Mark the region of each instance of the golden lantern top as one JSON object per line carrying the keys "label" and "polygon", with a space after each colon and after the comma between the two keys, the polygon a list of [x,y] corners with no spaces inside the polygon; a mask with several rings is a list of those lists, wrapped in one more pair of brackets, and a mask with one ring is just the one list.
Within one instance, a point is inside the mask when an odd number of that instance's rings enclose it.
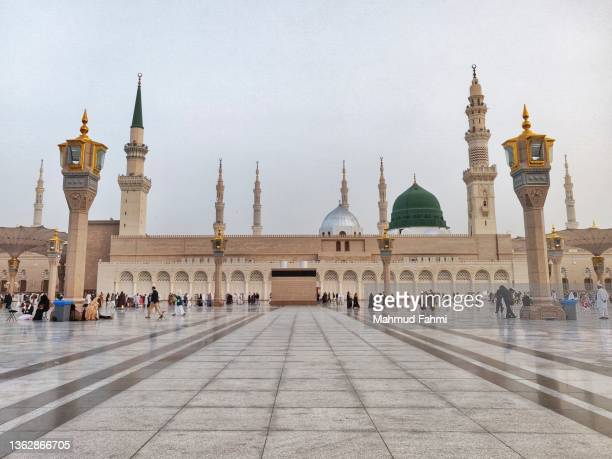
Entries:
{"label": "golden lantern top", "polygon": [[224,237],[222,228],[223,227],[219,226],[216,231],[215,237],[211,240],[213,248],[213,251],[217,252],[221,252],[224,251],[225,247],[226,241]]}
{"label": "golden lantern top", "polygon": [[104,144],[95,141],[88,136],[89,129],[87,125],[88,121],[87,111],[85,109],[81,120],[80,135],[72,139],[69,139],[58,145],[60,152],[60,163],[64,172],[91,172],[98,176],[104,165],[105,155],[108,149]]}
{"label": "golden lantern top", "polygon": [[61,253],[62,242],[63,242],[59,237],[57,229],[54,230],[54,234],[48,241],[48,252],[50,253],[54,253],[56,254]]}
{"label": "golden lantern top", "polygon": [[547,236],[547,245],[549,251],[558,251],[564,249],[564,242],[563,237],[558,234],[555,227],[553,224],[552,231]]}
{"label": "golden lantern top", "polygon": [[561,236],[557,233],[555,225],[553,225],[552,228],[551,233],[549,233],[547,237],[550,238],[560,238]]}
{"label": "golden lantern top", "polygon": [[513,173],[519,169],[542,168],[549,169],[552,162],[552,153],[555,140],[543,134],[538,134],[531,130],[531,123],[526,105],[524,105],[522,114],[523,120],[522,127],[524,131],[516,137],[507,140],[502,144],[505,151],[507,163]]}
{"label": "golden lantern top", "polygon": [[380,250],[390,251],[392,249],[393,243],[393,238],[389,236],[388,229],[388,224],[385,224],[382,235],[378,240],[378,242]]}

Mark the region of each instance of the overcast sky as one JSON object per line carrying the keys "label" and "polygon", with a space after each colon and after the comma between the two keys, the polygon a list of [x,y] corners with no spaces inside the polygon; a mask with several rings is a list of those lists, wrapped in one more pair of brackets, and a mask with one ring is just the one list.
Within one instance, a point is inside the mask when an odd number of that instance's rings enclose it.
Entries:
{"label": "overcast sky", "polygon": [[57,144],[78,134],[82,109],[87,107],[91,137],[108,145],[110,150],[89,219],[119,218],[120,193],[116,177],[126,170],[124,144],[128,141],[138,72],[142,72],[145,143],[150,147],[144,171],[153,180],[148,202],[148,233],[212,233],[217,159],[223,156],[227,233],[250,233],[255,161],[260,160],[264,233],[316,233],[324,215],[338,205],[342,159],[347,161],[350,206],[366,232],[376,232],[378,157],[385,156],[390,216],[393,199],[411,184],[415,172],[419,183],[437,196],[453,233],[467,233],[466,190],[461,176],[468,163],[465,110],[471,77],[471,64],[476,63],[489,111],[486,122],[491,132],[489,156],[499,169],[495,187],[498,232],[524,233],[522,215],[499,144],[520,132],[522,103],[528,103],[534,130],[557,138],[545,224],[564,226],[563,154],[569,155],[580,226],[589,226],[594,218],[600,226],[612,226],[611,186],[612,105],[612,3],[608,1],[305,1],[95,1],[0,1],[0,7],[0,160],[2,175],[0,226],[31,225],[38,162],[45,159],[45,226],[67,229],[68,212],[62,189]]}

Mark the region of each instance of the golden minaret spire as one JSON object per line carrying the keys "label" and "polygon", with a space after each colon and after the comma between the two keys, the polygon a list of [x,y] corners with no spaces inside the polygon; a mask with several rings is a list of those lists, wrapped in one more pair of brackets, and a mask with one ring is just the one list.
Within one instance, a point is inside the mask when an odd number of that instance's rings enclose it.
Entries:
{"label": "golden minaret spire", "polygon": [[576,229],[580,226],[576,220],[576,216],[575,201],[573,194],[573,185],[572,178],[569,172],[569,168],[567,159],[567,155],[565,155],[565,175],[564,179],[565,201],[567,219],[566,226],[567,229]]}
{"label": "golden minaret spire", "polygon": [[488,144],[491,134],[486,125],[486,116],[488,109],[485,100],[484,93],[476,72],[477,67],[474,63],[471,67],[472,71],[472,78],[469,90],[468,104],[464,110],[468,119],[468,128],[464,137],[468,145],[468,153],[469,167],[463,173],[463,180],[466,185],[467,196],[468,234],[472,235],[483,234],[497,234],[496,224],[494,190],[494,181],[497,175],[495,165],[489,165]]}
{"label": "golden minaret spire", "polygon": [[379,210],[379,220],[377,226],[379,234],[383,234],[384,230],[388,225],[387,215],[388,205],[386,195],[386,183],[384,175],[384,168],[383,157],[380,157],[380,174],[378,186],[379,194],[378,206]]}
{"label": "golden minaret spire", "polygon": [[44,191],[43,168],[43,159],[40,163],[39,175],[35,191],[34,215],[33,216],[33,226],[42,226],[42,222],[43,202]]}
{"label": "golden minaret spire", "polygon": [[219,230],[223,233],[225,232],[224,213],[224,185],[222,173],[223,173],[222,166],[222,160],[220,157],[219,162],[218,175],[218,179],[216,187],[216,198],[215,207],[216,219],[213,228],[216,235]]}
{"label": "golden minaret spire", "polygon": [[341,191],[341,206],[347,209],[349,208],[348,197],[348,189],[346,177],[345,161],[343,160],[342,174]]}
{"label": "golden minaret spire", "polygon": [[254,187],[253,191],[254,195],[253,213],[253,217],[252,234],[256,236],[261,235],[263,230],[261,222],[261,187],[259,175],[259,160],[256,163],[256,175]]}

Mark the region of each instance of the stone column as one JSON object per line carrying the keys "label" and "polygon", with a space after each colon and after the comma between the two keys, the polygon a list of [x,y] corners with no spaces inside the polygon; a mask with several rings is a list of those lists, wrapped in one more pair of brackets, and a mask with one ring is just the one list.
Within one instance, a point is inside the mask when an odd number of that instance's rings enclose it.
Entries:
{"label": "stone column", "polygon": [[88,211],[95,197],[95,192],[88,190],[80,190],[72,191],[64,189],[70,212],[69,216],[68,241],[66,263],[65,286],[65,299],[75,304],[77,314],[76,315],[77,321],[81,316],[82,311],[84,288],[84,280],[86,261],[86,256],[88,225]]}
{"label": "stone column", "polygon": [[539,302],[547,303],[550,299],[550,292],[546,246],[546,241],[545,237],[543,208],[528,208],[524,210],[524,220],[526,236],[526,242],[527,262],[530,290],[534,303]]}
{"label": "stone column", "polygon": [[550,284],[548,272],[547,245],[544,224],[544,213],[543,208],[547,192],[547,189],[534,188],[522,193],[517,193],[523,207],[529,284],[532,306],[528,308],[523,307],[520,314],[523,319],[539,319],[552,318],[564,320],[566,315],[560,305],[554,305],[551,295]]}
{"label": "stone column", "polygon": [[223,252],[215,252],[214,255],[215,270],[214,281],[214,293],[213,306],[222,306],[226,303],[222,292],[222,272],[223,256]]}
{"label": "stone column", "polygon": [[60,254],[52,253],[48,254],[49,267],[48,290],[47,295],[50,301],[53,301],[55,298],[57,287],[58,269]]}
{"label": "stone column", "polygon": [[8,291],[12,297],[15,293],[15,287],[17,274],[19,269],[20,261],[17,257],[11,256],[8,261],[8,271],[9,277],[8,284]]}
{"label": "stone column", "polygon": [[381,258],[383,266],[383,294],[386,296],[392,294],[391,289],[391,283],[390,273],[391,251],[389,250],[381,250]]}
{"label": "stone column", "polygon": [[552,283],[559,299],[562,299],[564,294],[562,281],[561,266],[561,259],[553,259],[552,274]]}

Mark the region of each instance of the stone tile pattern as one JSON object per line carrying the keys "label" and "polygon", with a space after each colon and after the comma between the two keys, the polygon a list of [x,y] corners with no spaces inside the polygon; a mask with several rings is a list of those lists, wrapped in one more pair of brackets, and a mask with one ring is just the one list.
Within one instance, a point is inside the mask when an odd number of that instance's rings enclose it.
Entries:
{"label": "stone tile pattern", "polygon": [[[345,314],[315,307],[287,307],[269,311],[265,315],[51,431],[44,438],[71,438],[74,444],[73,457],[339,457],[551,457],[560,456],[601,457],[611,451],[612,440],[568,419],[427,353],[364,325]],[[118,355],[125,359],[134,355],[126,348],[124,356],[115,352],[90,360],[104,366],[104,357],[114,364]],[[86,373],[90,359],[80,362]]]}

